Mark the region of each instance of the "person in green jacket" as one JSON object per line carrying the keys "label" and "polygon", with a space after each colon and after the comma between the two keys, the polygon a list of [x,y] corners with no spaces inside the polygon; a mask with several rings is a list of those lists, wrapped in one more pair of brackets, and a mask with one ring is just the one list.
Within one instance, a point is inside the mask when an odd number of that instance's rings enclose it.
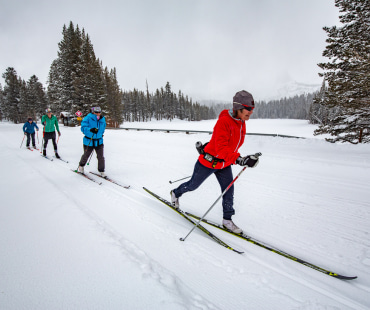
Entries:
{"label": "person in green jacket", "polygon": [[55,156],[56,158],[60,158],[60,157],[57,151],[57,147],[55,130],[57,131],[59,136],[61,135],[59,128],[57,117],[54,115],[52,115],[52,111],[50,108],[46,109],[46,115],[43,115],[41,121],[42,125],[44,126],[43,135],[44,142],[43,147],[43,156],[46,156],[46,151],[49,138],[53,140],[52,141],[54,148]]}

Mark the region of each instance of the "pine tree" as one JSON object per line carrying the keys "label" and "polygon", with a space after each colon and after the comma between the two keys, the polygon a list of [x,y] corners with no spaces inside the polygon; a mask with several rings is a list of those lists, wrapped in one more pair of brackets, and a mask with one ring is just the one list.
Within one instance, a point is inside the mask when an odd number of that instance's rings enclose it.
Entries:
{"label": "pine tree", "polygon": [[4,116],[3,117],[4,113],[3,115],[4,111],[3,113],[4,100],[4,96],[3,89],[1,83],[0,84],[0,121],[2,121]]}
{"label": "pine tree", "polygon": [[47,95],[49,106],[50,107],[54,110],[59,111],[63,111],[63,103],[61,98],[62,88],[62,83],[61,76],[59,76],[59,73],[61,69],[60,63],[59,59],[55,59],[52,63],[49,73],[48,78],[48,82]]}
{"label": "pine tree", "polygon": [[96,57],[92,43],[88,34],[85,34],[85,30],[80,31],[78,24],[75,28],[71,21],[68,28],[64,25],[62,32],[63,37],[59,45],[58,58],[54,60],[50,68],[48,83],[48,98],[52,108],[57,112],[64,111],[74,114],[79,109],[84,115],[88,114],[92,106],[100,106],[106,115],[116,122],[122,119],[122,93],[117,82],[115,69],[111,72],[105,70],[100,60]]}
{"label": "pine tree", "polygon": [[323,104],[327,89],[326,84],[324,79],[322,85],[320,89],[315,95],[311,104],[309,112],[309,122],[312,124],[325,124],[323,123],[327,121],[327,114],[328,109],[325,108],[324,104]]}
{"label": "pine tree", "polygon": [[325,72],[321,74],[329,85],[323,103],[331,113],[327,124],[322,124],[314,134],[320,134],[329,133],[333,138],[326,139],[331,142],[349,142],[354,144],[370,142],[370,22],[370,0],[335,0],[336,5],[343,14],[339,16],[342,27],[323,27],[328,34],[327,45],[322,55],[329,58],[328,63],[320,63],[319,65]]}
{"label": "pine tree", "polygon": [[77,25],[76,31],[72,22],[71,21],[68,29],[64,24],[63,31],[63,40],[58,44],[59,48],[58,54],[57,69],[60,89],[58,89],[59,93],[59,102],[63,105],[57,107],[57,111],[72,111],[72,108],[80,105],[81,96],[79,92],[78,83],[82,69],[81,68],[81,50],[82,42],[81,33]]}
{"label": "pine tree", "polygon": [[21,84],[18,78],[17,73],[13,67],[8,67],[5,72],[2,76],[5,81],[5,85],[3,91],[4,98],[3,107],[4,118],[5,118],[16,123],[20,123],[19,113],[20,115],[20,90]]}
{"label": "pine tree", "polygon": [[91,42],[89,36],[85,34],[84,29],[82,32],[82,38],[81,55],[78,76],[74,79],[75,99],[71,109],[74,111],[80,110],[83,114],[87,114],[92,106],[102,106],[106,104],[107,96],[105,92],[104,77],[103,79],[102,68],[98,59],[96,59],[95,53]]}
{"label": "pine tree", "polygon": [[105,81],[107,98],[105,106],[103,105],[107,117],[111,124],[110,125],[114,127],[118,127],[122,123],[123,119],[123,111],[122,98],[123,94],[119,87],[116,74],[116,68],[112,69],[108,74],[108,70],[106,67],[105,72]]}
{"label": "pine tree", "polygon": [[172,120],[174,115],[174,108],[173,95],[171,90],[171,86],[169,82],[167,82],[165,86],[165,90],[163,94],[164,113],[164,117],[168,120]]}
{"label": "pine tree", "polygon": [[31,109],[31,105],[29,100],[28,99],[28,94],[27,83],[19,77],[18,79],[19,81],[20,89],[19,94],[20,94],[19,98],[18,113],[18,121],[16,122],[22,122],[26,121],[28,117],[32,117],[32,114],[30,113]]}
{"label": "pine tree", "polygon": [[47,99],[45,91],[42,84],[34,74],[28,81],[27,84],[27,114],[35,119],[40,118],[44,114],[45,110],[47,107]]}

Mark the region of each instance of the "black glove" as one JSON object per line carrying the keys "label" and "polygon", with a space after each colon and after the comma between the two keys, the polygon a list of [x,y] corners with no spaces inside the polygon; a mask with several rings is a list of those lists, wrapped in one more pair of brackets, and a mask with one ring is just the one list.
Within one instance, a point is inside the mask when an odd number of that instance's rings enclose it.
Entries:
{"label": "black glove", "polygon": [[259,158],[253,155],[249,155],[244,157],[239,157],[236,161],[237,164],[241,166],[247,166],[251,168],[252,168],[256,167],[259,161]]}
{"label": "black glove", "polygon": [[58,130],[58,134],[60,137],[61,134]]}
{"label": "black glove", "polygon": [[98,133],[98,128],[91,128],[90,131],[91,132],[95,134]]}

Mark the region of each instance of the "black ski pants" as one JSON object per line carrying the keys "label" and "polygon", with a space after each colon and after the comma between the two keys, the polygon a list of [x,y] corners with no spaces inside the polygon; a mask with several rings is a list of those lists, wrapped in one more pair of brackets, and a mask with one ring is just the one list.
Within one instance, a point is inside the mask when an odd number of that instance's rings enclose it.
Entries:
{"label": "black ski pants", "polygon": [[52,139],[53,147],[54,147],[54,151],[57,152],[57,148],[56,137],[55,131],[53,132],[44,132],[44,144],[43,148],[46,152],[48,141],[50,139]]}
{"label": "black ski pants", "polygon": [[30,145],[30,138],[32,138],[32,145],[35,146],[36,146],[35,141],[35,131],[34,133],[30,133],[26,132],[27,137],[26,146],[29,147]]}
{"label": "black ski pants", "polygon": [[[173,190],[177,198],[179,198],[185,193],[196,189],[212,174],[214,173],[221,188],[221,192],[224,192],[226,188],[230,185],[233,180],[232,170],[231,166],[221,169],[213,169],[203,166],[198,160],[195,165],[194,169],[193,174],[190,180],[182,184],[177,188]],[[231,220],[231,216],[235,214],[235,211],[233,207],[234,191],[234,185],[232,185],[227,192],[223,195],[222,199],[223,213],[223,218],[227,220]]]}
{"label": "black ski pants", "polygon": [[91,154],[94,150],[95,149],[97,157],[98,163],[98,170],[99,172],[103,172],[105,171],[105,167],[104,148],[104,144],[101,144],[96,147],[84,145],[83,144],[84,152],[80,160],[79,165],[83,167],[84,166],[85,166]]}

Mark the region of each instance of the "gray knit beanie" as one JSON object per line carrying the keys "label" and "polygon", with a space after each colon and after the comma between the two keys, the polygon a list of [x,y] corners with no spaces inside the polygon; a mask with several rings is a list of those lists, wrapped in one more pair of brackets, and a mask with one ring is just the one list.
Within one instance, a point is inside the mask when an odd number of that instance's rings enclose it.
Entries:
{"label": "gray knit beanie", "polygon": [[253,96],[248,92],[244,90],[241,91],[237,92],[233,98],[233,110],[237,110],[242,109],[246,107],[255,108]]}

